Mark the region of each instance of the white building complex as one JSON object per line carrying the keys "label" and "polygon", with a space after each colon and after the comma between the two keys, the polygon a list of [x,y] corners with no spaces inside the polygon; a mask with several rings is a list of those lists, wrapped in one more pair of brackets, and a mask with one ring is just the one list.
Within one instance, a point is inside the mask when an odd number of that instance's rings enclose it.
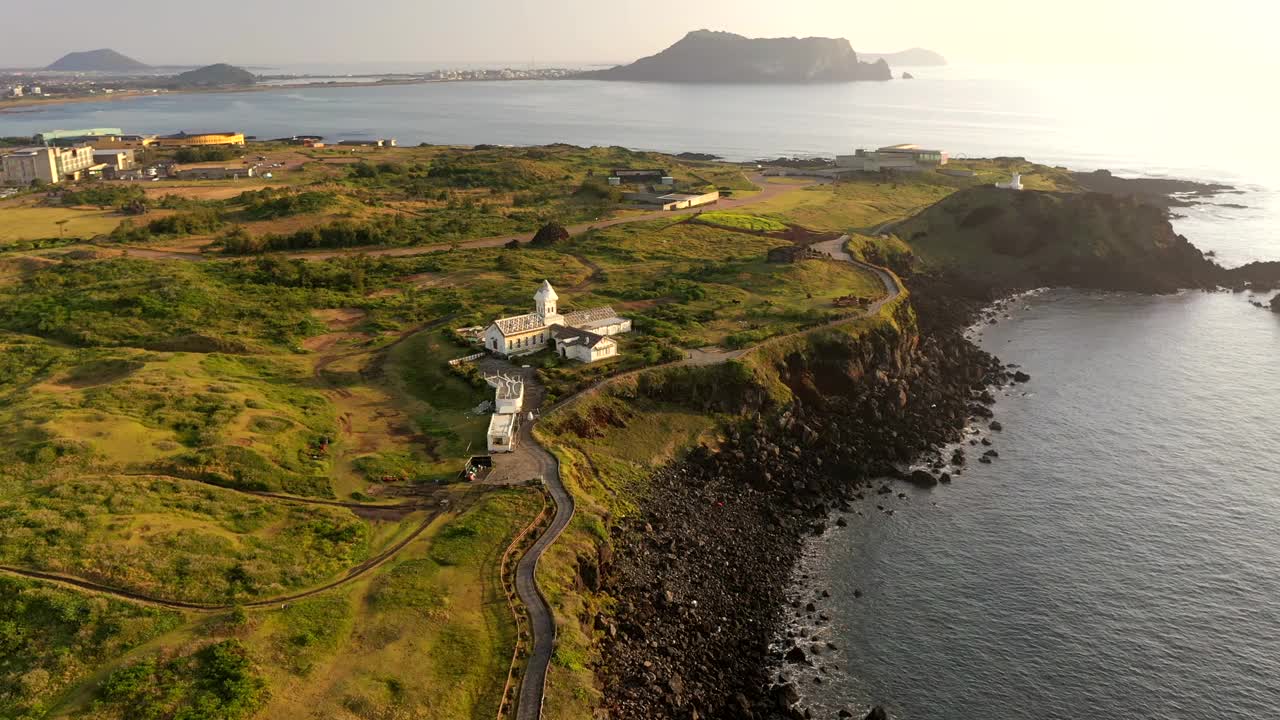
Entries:
{"label": "white building complex", "polygon": [[947,164],[950,156],[942,150],[923,148],[914,144],[900,144],[880,148],[873,151],[858,149],[854,155],[838,155],[836,159],[836,170],[852,170],[868,172],[878,172],[883,170],[916,171],[930,170]]}
{"label": "white building complex", "polygon": [[523,408],[524,392],[524,384],[522,380],[501,374],[485,378],[487,382],[495,388],[495,411],[490,420],[487,436],[487,445],[490,453],[514,451],[519,414]]}
{"label": "white building complex", "polygon": [[562,314],[558,313],[558,294],[545,279],[535,295],[535,312],[521,315],[497,319],[484,331],[483,342],[485,348],[497,354],[510,357],[528,354],[550,348],[562,356],[584,362],[591,362],[617,355],[617,343],[610,336],[630,332],[632,325],[630,319],[618,317],[611,307],[605,306]]}

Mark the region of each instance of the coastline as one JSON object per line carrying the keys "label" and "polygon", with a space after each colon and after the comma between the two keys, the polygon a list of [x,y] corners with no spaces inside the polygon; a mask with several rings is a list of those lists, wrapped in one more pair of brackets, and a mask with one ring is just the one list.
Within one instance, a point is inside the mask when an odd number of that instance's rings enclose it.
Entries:
{"label": "coastline", "polygon": [[[258,85],[238,87],[198,88],[175,90],[139,91],[125,91],[104,95],[79,96],[67,98],[26,98],[0,101],[0,114],[13,114],[27,112],[38,112],[40,108],[91,102],[111,102],[159,96],[238,94],[242,93],[284,91],[303,89],[347,88],[364,88],[445,83],[480,82],[494,82],[489,80],[458,80],[416,78],[399,80],[384,80],[376,82],[338,82],[304,83],[289,85]],[[530,83],[536,79],[527,79]]]}
{"label": "coastline", "polygon": [[[787,630],[790,614],[798,613],[812,624],[825,623],[820,589],[800,595],[792,591],[791,580],[809,537],[824,531],[835,511],[848,512],[889,492],[889,478],[933,484],[941,478],[931,473],[909,475],[896,469],[922,457],[935,457],[949,443],[963,440],[962,430],[991,396],[978,388],[1012,380],[998,361],[961,336],[965,311],[946,319],[936,317],[931,331],[920,333],[907,321],[900,332],[873,332],[854,341],[839,361],[799,360],[795,373],[832,394],[799,396],[790,406],[754,414],[756,421],[728,429],[726,441],[715,452],[704,447],[652,476],[650,496],[618,532],[608,562],[602,562],[602,589],[619,601],[613,617],[595,619],[605,634],[600,674],[610,715],[621,719],[673,716],[694,711],[705,717],[807,717],[794,665],[821,666],[826,647]],[[860,717],[867,709],[841,708]]]}

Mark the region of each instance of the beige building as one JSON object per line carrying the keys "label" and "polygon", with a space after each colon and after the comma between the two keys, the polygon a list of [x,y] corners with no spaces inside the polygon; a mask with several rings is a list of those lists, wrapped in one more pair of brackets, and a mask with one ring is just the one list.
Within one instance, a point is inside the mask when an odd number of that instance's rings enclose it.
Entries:
{"label": "beige building", "polygon": [[859,149],[852,155],[839,155],[836,159],[837,170],[852,170],[870,172],[878,172],[884,170],[917,171],[933,169],[947,164],[950,156],[942,150],[926,149],[914,144],[900,144],[880,148],[874,151]]}
{"label": "beige building", "polygon": [[54,151],[60,176],[64,179],[79,180],[83,172],[95,165],[94,156],[94,148],[86,144],[72,146],[51,148]]}
{"label": "beige building", "polygon": [[6,185],[29,186],[35,183],[57,183],[60,178],[53,148],[38,147],[40,148],[23,148],[12,151],[0,157],[0,179]]}
{"label": "beige building", "polygon": [[96,148],[93,153],[95,164],[105,165],[107,170],[113,173],[129,169],[133,167],[135,163],[134,151],[130,149],[106,149]]}
{"label": "beige building", "polygon": [[95,165],[93,148],[87,145],[68,147],[33,147],[14,150],[0,158],[0,170],[4,184],[26,186],[36,182],[52,184],[66,179],[77,180],[87,171]]}
{"label": "beige building", "polygon": [[155,143],[155,136],[149,135],[134,135],[116,134],[94,139],[92,144],[99,150],[111,150],[122,149],[137,150],[144,149]]}

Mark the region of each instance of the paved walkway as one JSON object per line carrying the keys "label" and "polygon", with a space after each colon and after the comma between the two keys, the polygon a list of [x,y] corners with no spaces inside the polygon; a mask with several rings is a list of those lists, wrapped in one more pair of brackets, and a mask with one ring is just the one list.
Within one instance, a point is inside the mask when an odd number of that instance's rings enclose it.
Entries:
{"label": "paved walkway", "polygon": [[[516,582],[517,594],[529,613],[533,638],[533,645],[519,693],[515,720],[541,720],[547,672],[555,648],[556,628],[553,612],[536,583],[536,570],[540,558],[568,525],[575,511],[574,499],[562,483],[556,458],[534,440],[532,430],[537,421],[526,423],[521,429],[521,442],[525,450],[542,471],[542,476],[556,506],[555,515],[550,525],[517,565]],[[864,310],[864,316],[876,313],[887,303],[898,298],[902,290],[893,274],[884,269],[855,259],[843,248],[850,237],[846,235],[839,238],[814,244],[813,248],[834,258],[853,263],[875,274],[881,279],[887,294]],[[724,351],[717,348],[703,348],[690,351],[685,359],[670,365],[713,365],[741,357],[758,346],[733,351]],[[612,382],[656,368],[649,367],[610,377],[558,403],[546,412],[566,406]],[[813,327],[791,334],[798,335],[811,332]],[[835,324],[847,322],[850,316],[831,322]]]}

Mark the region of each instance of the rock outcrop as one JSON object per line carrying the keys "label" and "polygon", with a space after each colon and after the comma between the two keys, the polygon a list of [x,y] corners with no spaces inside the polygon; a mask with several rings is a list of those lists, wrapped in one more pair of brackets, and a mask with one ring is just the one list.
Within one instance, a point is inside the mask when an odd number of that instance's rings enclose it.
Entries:
{"label": "rock outcrop", "polygon": [[172,85],[179,87],[227,87],[252,85],[256,83],[256,76],[242,68],[223,63],[219,63],[179,74],[173,78]]}
{"label": "rock outcrop", "polygon": [[[636,395],[670,400],[677,397],[699,409],[734,412],[747,419],[730,429],[716,451],[704,446],[652,476],[639,511],[612,527],[613,559],[601,569],[603,591],[617,600],[609,623],[619,630],[602,638],[600,677],[608,716],[621,720],[667,717],[738,718],[806,718],[787,666],[822,664],[832,647],[806,642],[771,650],[783,619],[790,573],[806,536],[823,527],[830,512],[873,490],[872,479],[895,471],[892,466],[955,440],[986,382],[1008,382],[1000,363],[956,334],[918,335],[910,306],[901,306],[893,323],[859,336],[822,330],[786,347],[767,350],[749,373],[731,367],[675,370],[636,384]],[[811,602],[805,609],[819,618],[823,610]]]}
{"label": "rock outcrop", "polygon": [[731,33],[700,30],[689,33],[682,39],[662,52],[627,65],[579,74],[573,77],[586,79],[686,83],[803,83],[875,80],[882,81],[893,79],[889,66],[883,59],[873,63],[861,62],[847,40],[842,38],[748,38]]}
{"label": "rock outcrop", "polygon": [[1230,274],[1208,258],[1172,228],[1163,209],[1132,198],[1099,193],[1011,191],[988,187],[976,187],[955,193],[899,225],[895,231],[923,257],[935,251],[953,259],[954,271],[971,279],[975,284],[1002,289],[1060,286],[1161,293],[1187,288],[1208,288],[1230,283]]}

